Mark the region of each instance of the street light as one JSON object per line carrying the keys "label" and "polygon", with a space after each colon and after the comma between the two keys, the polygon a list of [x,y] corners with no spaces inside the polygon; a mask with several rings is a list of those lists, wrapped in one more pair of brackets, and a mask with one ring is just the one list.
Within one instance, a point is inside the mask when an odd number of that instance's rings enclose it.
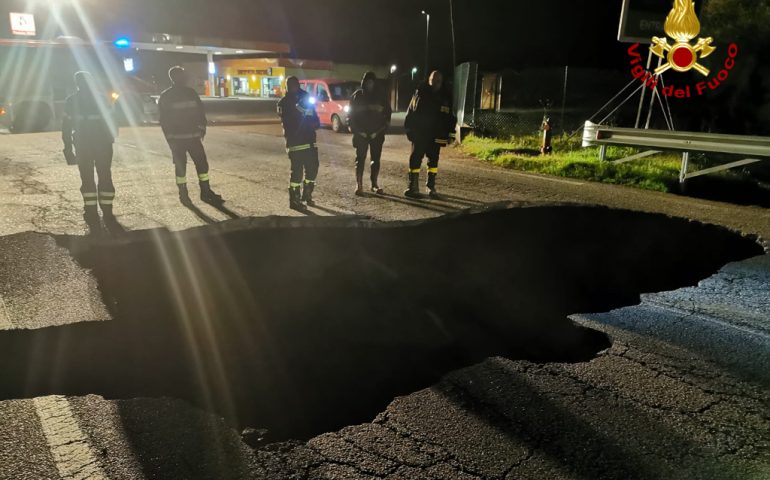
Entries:
{"label": "street light", "polygon": [[398,68],[395,64],[390,67],[390,74],[392,75],[396,72]]}
{"label": "street light", "polygon": [[430,23],[430,14],[424,10],[421,11],[422,15],[426,16],[426,31],[425,54],[425,68],[424,73],[426,76],[429,68],[429,45]]}

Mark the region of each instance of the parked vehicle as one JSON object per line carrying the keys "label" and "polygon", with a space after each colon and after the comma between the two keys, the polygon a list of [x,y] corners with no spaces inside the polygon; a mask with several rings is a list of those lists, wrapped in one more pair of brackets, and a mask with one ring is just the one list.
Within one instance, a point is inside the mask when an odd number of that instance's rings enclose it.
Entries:
{"label": "parked vehicle", "polygon": [[152,121],[153,112],[158,109],[145,86],[126,75],[116,58],[97,55],[94,45],[69,37],[50,41],[6,41],[0,44],[0,128],[7,128],[13,133],[37,132],[60,128],[65,99],[75,91],[73,77],[75,72],[82,70],[90,71],[101,89],[116,107],[116,117],[123,124]]}
{"label": "parked vehicle", "polygon": [[349,132],[349,122],[350,100],[353,94],[360,86],[359,82],[328,79],[313,79],[309,80],[300,80],[301,87],[316,99],[316,107],[322,126],[331,127],[333,131],[338,133]]}

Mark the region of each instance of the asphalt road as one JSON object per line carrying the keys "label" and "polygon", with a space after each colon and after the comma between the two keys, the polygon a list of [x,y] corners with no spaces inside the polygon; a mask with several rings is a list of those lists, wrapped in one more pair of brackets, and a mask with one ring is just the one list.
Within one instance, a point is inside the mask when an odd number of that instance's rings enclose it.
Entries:
{"label": "asphalt road", "polygon": [[[62,478],[305,478],[394,479],[647,478],[762,479],[770,477],[770,405],[762,366],[769,350],[767,256],[731,265],[698,286],[643,298],[643,304],[604,314],[574,316],[578,322],[609,335],[613,346],[589,362],[540,364],[497,358],[450,374],[431,388],[395,399],[372,423],[331,432],[304,442],[264,445],[254,454],[225,422],[179,401],[50,396],[0,402],[0,477],[4,480]],[[178,204],[170,155],[158,128],[123,129],[115,149],[116,213],[123,228],[130,231],[150,229],[258,230],[262,224],[308,226],[326,216],[357,215],[384,221],[420,220],[497,202],[590,204],[673,216],[725,226],[743,234],[770,238],[770,211],[638,190],[502,170],[466,157],[453,148],[445,151],[438,183],[445,199],[414,201],[402,198],[409,145],[400,134],[387,137],[381,183],[388,196],[355,198],[351,137],[323,131],[319,134],[321,161],[317,207],[305,216],[287,209],[288,166],[279,127],[265,118],[252,124],[211,127],[206,142],[212,167],[212,185],[228,200],[223,210],[197,202],[193,210]],[[86,320],[111,322],[111,301],[103,296],[92,270],[78,261],[78,248],[133,243],[131,235],[114,233],[86,241],[76,169],[64,165],[56,133],[0,136],[0,329],[56,327]],[[677,245],[674,254],[689,255],[688,245]],[[289,217],[293,220],[252,220],[269,216]],[[554,242],[574,242],[568,234]],[[634,237],[624,239],[634,249]],[[576,228],[574,238],[586,235]]]}
{"label": "asphalt road", "polygon": [[[403,198],[409,146],[403,135],[390,135],[386,142],[381,180],[387,195],[381,198],[358,198],[354,196],[353,152],[350,136],[321,131],[319,135],[321,166],[317,198],[320,207],[312,211],[318,215],[358,214],[381,220],[405,220],[431,217],[490,202],[575,202],[672,215],[722,225],[743,232],[770,238],[770,210],[756,207],[743,207],[634,189],[503,170],[468,158],[453,149],[444,150],[438,186],[445,197],[442,201],[411,201]],[[178,230],[239,216],[298,215],[289,210],[286,190],[289,170],[279,124],[212,127],[206,141],[212,172],[212,185],[226,197],[228,212],[222,212],[198,203],[200,211],[190,211],[178,204],[170,153],[158,127],[123,129],[115,149],[114,176],[118,193],[116,212],[121,223],[130,230],[160,227]],[[0,171],[7,179],[0,187],[4,215],[0,221],[0,233],[4,235],[28,231],[74,234],[84,233],[77,170],[64,164],[57,133],[0,136]],[[194,187],[194,170],[190,164],[188,175]]]}

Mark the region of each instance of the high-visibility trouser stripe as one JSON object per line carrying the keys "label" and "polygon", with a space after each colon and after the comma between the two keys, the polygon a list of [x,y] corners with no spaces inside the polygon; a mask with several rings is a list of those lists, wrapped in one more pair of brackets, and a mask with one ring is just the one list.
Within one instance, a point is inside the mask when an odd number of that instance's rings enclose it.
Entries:
{"label": "high-visibility trouser stripe", "polygon": [[291,188],[300,188],[302,185],[302,183],[297,183],[291,182],[290,185]]}
{"label": "high-visibility trouser stripe", "polygon": [[448,107],[441,107],[441,113],[445,113],[447,114],[451,112],[450,108]]}
{"label": "high-visibility trouser stripe", "polygon": [[437,174],[438,172],[438,168],[429,168],[428,171],[428,173]]}
{"label": "high-visibility trouser stripe", "polygon": [[175,140],[194,139],[202,137],[200,131],[199,133],[179,134],[169,134],[165,137],[170,140]]}
{"label": "high-visibility trouser stripe", "polygon": [[210,180],[210,175],[207,173],[203,173],[205,174],[199,174],[198,177],[200,182],[209,182]]}
{"label": "high-visibility trouser stripe", "polygon": [[444,139],[436,139],[435,142],[436,144],[443,145],[448,145],[448,140]]}
{"label": "high-visibility trouser stripe", "polygon": [[115,192],[99,192],[99,203],[102,205],[112,205],[115,197]]}
{"label": "high-visibility trouser stripe", "polygon": [[421,169],[419,168],[415,169],[411,169],[410,168],[409,173],[420,173]]}
{"label": "high-visibility trouser stripe", "polygon": [[289,147],[285,150],[289,153],[300,151],[308,150],[316,147],[318,145],[314,143],[312,144],[308,144]]}
{"label": "high-visibility trouser stripe", "polygon": [[187,183],[187,178],[185,177],[176,177],[176,184],[179,185],[186,185]]}
{"label": "high-visibility trouser stripe", "polygon": [[95,193],[90,192],[86,193],[82,193],[83,198],[85,207],[86,206],[96,206],[98,203],[98,193]]}

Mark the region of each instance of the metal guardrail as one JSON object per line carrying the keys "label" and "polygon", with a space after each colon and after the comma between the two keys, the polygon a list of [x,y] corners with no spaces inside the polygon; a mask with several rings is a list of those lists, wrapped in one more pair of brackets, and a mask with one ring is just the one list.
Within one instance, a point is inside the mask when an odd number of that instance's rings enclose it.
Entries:
{"label": "metal guardrail", "polygon": [[[675,151],[682,152],[682,167],[680,173],[680,183],[684,183],[687,179],[756,163],[770,158],[770,137],[763,137],[655,130],[648,130],[602,126],[588,121],[585,125],[583,137],[583,147],[600,146],[600,160],[607,160],[607,146],[622,146],[648,149],[638,154],[616,160],[615,163],[625,163],[666,151]],[[689,173],[689,157],[692,152],[715,153],[752,157]]]}

